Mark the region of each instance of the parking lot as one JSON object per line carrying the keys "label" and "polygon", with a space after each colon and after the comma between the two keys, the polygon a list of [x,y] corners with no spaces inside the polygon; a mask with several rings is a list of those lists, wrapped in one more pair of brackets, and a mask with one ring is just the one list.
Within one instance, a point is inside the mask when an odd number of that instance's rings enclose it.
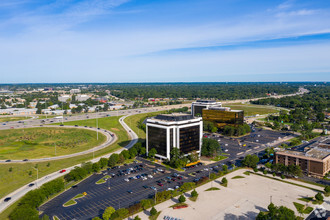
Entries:
{"label": "parking lot", "polygon": [[[114,207],[116,209],[127,207],[143,199],[152,198],[156,191],[162,191],[171,188],[173,189],[181,185],[183,181],[187,181],[188,176],[182,175],[179,177],[175,177],[174,171],[165,170],[164,167],[143,163],[134,163],[126,166],[118,167],[107,172],[107,174],[115,174],[115,176],[104,183],[100,184],[95,184],[99,179],[103,178],[104,174],[95,174],[80,183],[74,188],[68,190],[54,199],[40,207],[40,211],[42,211],[49,216],[53,216],[55,215],[62,220],[71,219],[90,219],[103,213],[104,209],[110,206]],[[88,194],[82,198],[77,199],[77,204],[69,207],[63,207],[63,204],[70,200],[78,194],[85,192]],[[122,171],[130,168],[137,171],[135,172],[120,176],[116,176]],[[152,178],[146,176],[145,180],[141,179],[141,174],[152,175]],[[161,172],[154,173],[155,169],[161,170]],[[136,170],[134,166],[138,166],[141,170]]]}
{"label": "parking lot", "polygon": [[[148,161],[141,158],[142,163],[134,163],[112,169],[103,174],[94,174],[80,183],[74,188],[68,190],[47,203],[41,206],[39,210],[51,217],[55,215],[61,220],[76,219],[90,219],[96,216],[100,216],[107,207],[111,206],[116,209],[123,208],[127,208],[140,200],[153,197],[157,191],[170,190],[180,186],[184,182],[190,182],[195,181],[204,176],[208,176],[213,172],[217,172],[222,169],[222,164],[228,164],[230,170],[232,164],[238,164],[243,157],[248,154],[257,154],[265,149],[269,143],[282,139],[291,135],[284,132],[277,132],[257,129],[250,135],[238,138],[220,137],[216,135],[207,135],[219,141],[223,150],[227,150],[228,158],[207,166],[203,165],[193,167],[188,169],[184,172],[178,173],[180,177],[174,177],[177,172],[171,169],[167,169],[159,164],[152,164]],[[63,204],[79,194],[85,192],[88,194],[82,198],[77,199],[77,204],[69,207],[63,207]],[[100,184],[95,183],[103,177],[106,175],[115,176],[108,179],[107,182]],[[162,171],[154,173],[157,169]],[[129,174],[123,174],[129,170]]]}

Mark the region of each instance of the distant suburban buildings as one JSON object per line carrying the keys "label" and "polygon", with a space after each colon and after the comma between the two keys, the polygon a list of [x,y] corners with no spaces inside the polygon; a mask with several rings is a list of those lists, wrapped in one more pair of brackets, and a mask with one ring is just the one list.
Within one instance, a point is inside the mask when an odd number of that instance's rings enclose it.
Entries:
{"label": "distant suburban buildings", "polygon": [[58,101],[62,102],[66,102],[67,100],[71,99],[71,96],[69,95],[63,95],[58,97]]}
{"label": "distant suburban buildings", "polygon": [[70,92],[70,94],[77,94],[81,92],[81,90],[79,89],[71,89]]}
{"label": "distant suburban buildings", "polygon": [[222,107],[222,103],[210,100],[199,100],[197,101],[192,103],[191,110],[192,108],[192,115],[195,116],[200,116],[202,117],[204,121],[208,121],[213,123],[218,129],[227,125],[235,126],[242,125],[244,122],[244,111],[242,110],[232,110],[228,107]]}
{"label": "distant suburban buildings", "polygon": [[87,100],[91,97],[88,95],[83,94],[81,95],[77,95],[75,98],[76,101],[82,102]]}
{"label": "distant suburban buildings", "polygon": [[328,138],[319,143],[315,143],[306,148],[302,151],[295,151],[291,150],[277,151],[275,154],[275,164],[283,164],[287,166],[290,165],[299,165],[303,171],[309,175],[318,177],[322,177],[326,175],[330,170],[330,139]]}
{"label": "distant suburban buildings", "polygon": [[170,159],[170,153],[173,148],[178,148],[186,155],[193,152],[201,153],[201,149],[203,129],[203,125],[202,118],[198,118],[193,116],[189,114],[177,114],[162,114],[152,118],[148,118],[146,122],[146,147],[147,152],[154,148],[155,148],[157,152],[156,156],[162,159]]}

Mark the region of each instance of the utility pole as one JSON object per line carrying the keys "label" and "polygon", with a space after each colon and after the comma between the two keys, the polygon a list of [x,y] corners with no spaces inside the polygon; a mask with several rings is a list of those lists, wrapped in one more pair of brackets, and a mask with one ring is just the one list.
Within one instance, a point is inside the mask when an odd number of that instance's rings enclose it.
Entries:
{"label": "utility pole", "polygon": [[56,155],[56,142],[55,144],[55,157]]}
{"label": "utility pole", "polygon": [[36,170],[37,170],[37,175],[36,186],[38,189],[38,184],[37,186],[38,182],[38,168],[32,167],[33,168]]}

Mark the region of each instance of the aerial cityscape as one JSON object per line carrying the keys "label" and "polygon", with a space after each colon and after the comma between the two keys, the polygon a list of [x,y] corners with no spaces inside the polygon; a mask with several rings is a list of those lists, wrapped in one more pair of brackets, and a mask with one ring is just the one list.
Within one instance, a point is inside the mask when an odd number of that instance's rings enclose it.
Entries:
{"label": "aerial cityscape", "polygon": [[193,220],[197,219],[218,220],[330,220],[330,215],[330,21],[330,2],[321,0],[231,1],[198,0],[184,1],[84,0],[2,0],[0,6],[0,220]]}

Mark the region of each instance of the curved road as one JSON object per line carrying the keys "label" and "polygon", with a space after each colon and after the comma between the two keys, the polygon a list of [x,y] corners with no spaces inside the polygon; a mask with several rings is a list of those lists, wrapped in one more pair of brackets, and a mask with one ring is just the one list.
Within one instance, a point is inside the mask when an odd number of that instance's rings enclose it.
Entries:
{"label": "curved road", "polygon": [[[148,108],[135,109],[97,113],[87,114],[78,115],[69,117],[64,121],[73,121],[87,119],[87,117],[90,119],[95,118],[106,117],[110,115],[111,116],[126,115],[121,117],[119,121],[128,133],[132,141],[124,148],[122,148],[117,151],[113,153],[119,153],[125,149],[128,149],[134,145],[138,141],[138,137],[134,131],[130,129],[128,125],[123,121],[128,115],[158,111],[166,110],[174,108],[179,108],[192,105],[188,103],[186,104],[175,105],[169,106],[164,106]],[[36,188],[36,187],[55,179],[59,177],[64,175],[70,171],[76,166],[80,166],[80,164],[73,166],[66,169],[66,172],[62,173],[56,172],[43,177],[36,181],[34,181],[35,185],[33,187],[29,187],[26,185],[20,188],[4,197],[11,197],[11,201],[5,202],[4,203],[3,198],[0,202],[0,212],[4,211],[8,207],[19,199],[31,190]],[[39,125],[41,121],[36,119],[32,120],[25,120],[24,123],[19,123],[17,126],[17,122],[9,122],[4,125],[0,126],[0,130],[2,129],[17,128],[24,128],[26,124],[35,125]],[[272,98],[279,98],[287,96],[301,95],[310,92],[304,88],[300,88],[298,92],[292,94],[272,96]],[[222,103],[231,103],[261,99],[266,97],[252,99],[242,100],[223,101]],[[51,123],[61,122],[63,120],[53,119],[46,120],[46,124]],[[97,162],[100,158],[104,157],[105,158],[109,157],[112,153],[93,159],[89,161],[93,162]]]}
{"label": "curved road", "polygon": [[[71,154],[64,155],[52,157],[45,158],[31,159],[27,160],[29,161],[17,160],[11,160],[10,163],[15,163],[20,162],[18,163],[37,162],[41,162],[55,160],[68,158],[86,154],[95,152],[96,151],[104,148],[112,144],[116,141],[117,141],[117,136],[113,133],[107,130],[102,129],[97,130],[96,128],[82,127],[69,126],[65,126],[66,129],[67,128],[86,129],[88,130],[97,131],[102,134],[106,136],[106,141],[100,145],[87,150]],[[61,126],[42,126],[45,127],[52,127],[65,128]],[[5,162],[5,160],[0,160],[0,163],[5,163],[7,164],[9,162]],[[37,126],[29,126],[26,128],[32,128]]]}
{"label": "curved road", "polygon": [[[4,198],[9,197],[12,199],[7,202],[4,202],[3,198],[0,202],[0,212],[4,211],[4,210],[17,201],[28,192],[46,183],[59,177],[63,176],[69,172],[77,166],[81,166],[81,164],[78,164],[65,169],[67,171],[63,173],[59,173],[59,171],[50,174],[41,178],[36,181],[31,182],[31,183],[35,183],[35,185],[31,187],[28,186],[28,184],[5,196]],[[94,163],[100,160],[100,158],[109,158],[110,155],[114,153],[119,153],[124,150],[132,147],[138,141],[138,137],[134,131],[130,129],[128,125],[124,122],[124,120],[128,115],[127,115],[120,118],[119,121],[124,128],[130,136],[131,140],[129,144],[123,148],[120,149],[115,152],[107,154],[100,157],[98,157],[92,160],[89,161],[93,163]]]}

